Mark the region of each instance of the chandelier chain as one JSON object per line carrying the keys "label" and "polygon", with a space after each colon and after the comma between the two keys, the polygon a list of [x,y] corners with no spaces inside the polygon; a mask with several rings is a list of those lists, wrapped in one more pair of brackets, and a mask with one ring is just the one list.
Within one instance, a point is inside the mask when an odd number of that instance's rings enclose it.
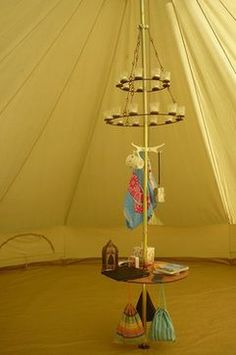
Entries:
{"label": "chandelier chain", "polygon": [[156,48],[154,44],[154,42],[150,32],[150,30],[148,27],[148,33],[151,44],[152,44],[155,55],[160,66],[161,70],[164,70],[164,68],[162,64]]}
{"label": "chandelier chain", "polygon": [[[134,52],[133,58],[130,75],[129,76],[129,84],[128,82],[129,87],[129,91],[128,91],[123,112],[123,114],[128,115],[127,108],[132,102],[134,96],[135,90],[134,84],[135,74],[135,69],[137,66],[139,57],[139,53],[141,41],[141,33],[139,30],[138,34],[137,43]],[[128,120],[129,119],[126,119],[126,124]]]}

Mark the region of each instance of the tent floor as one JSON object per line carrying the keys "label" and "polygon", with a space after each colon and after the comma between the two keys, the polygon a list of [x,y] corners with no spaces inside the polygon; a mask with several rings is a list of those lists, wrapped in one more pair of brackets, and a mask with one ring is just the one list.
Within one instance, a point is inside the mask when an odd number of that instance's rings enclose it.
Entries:
{"label": "tent floor", "polygon": [[[143,354],[141,353],[168,355],[176,354],[181,355],[236,355],[235,331],[236,327],[236,267],[229,265],[209,262],[190,261],[190,276],[184,280],[169,284],[165,288],[168,309],[171,315],[175,327],[177,339],[175,343],[151,343],[151,348],[143,351],[136,346],[117,345],[112,342],[116,326],[120,320],[123,309],[130,297],[132,302],[136,304],[140,291],[140,286],[127,284],[109,279],[100,274],[100,264],[91,262],[67,265],[35,266],[28,269],[22,269],[0,272],[0,354],[29,355],[47,354],[52,355],[63,355],[94,354],[108,355]],[[148,288],[154,304],[157,305],[158,285]]]}

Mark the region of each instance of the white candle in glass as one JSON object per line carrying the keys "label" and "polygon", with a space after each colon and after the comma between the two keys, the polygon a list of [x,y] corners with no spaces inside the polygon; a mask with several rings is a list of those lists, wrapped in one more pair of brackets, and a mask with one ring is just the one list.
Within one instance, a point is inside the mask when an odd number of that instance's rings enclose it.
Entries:
{"label": "white candle in glass", "polygon": [[135,126],[139,126],[139,119],[137,118],[136,117],[133,121],[133,125]]}
{"label": "white candle in glass", "polygon": [[109,120],[113,118],[112,113],[110,111],[106,111],[104,115],[105,116],[105,120]]}
{"label": "white candle in glass", "polygon": [[154,102],[156,103],[150,103],[150,114],[157,114],[159,113],[160,103],[158,102]]}
{"label": "white candle in glass", "polygon": [[138,113],[138,104],[136,103],[131,103],[129,106],[129,115],[130,115],[134,116],[132,115],[137,115]]}
{"label": "white candle in glass", "polygon": [[151,73],[152,77],[152,79],[159,80],[161,75],[161,69],[159,68],[153,68]]}
{"label": "white candle in glass", "polygon": [[161,84],[162,83],[159,82],[155,83],[156,84],[152,87],[152,91],[159,91],[161,88]]}
{"label": "white candle in glass", "polygon": [[173,123],[174,122],[173,118],[169,118],[164,122],[167,124]]}
{"label": "white candle in glass", "polygon": [[171,115],[176,115],[177,109],[177,104],[175,103],[173,103],[169,105],[168,108],[168,114]]}
{"label": "white candle in glass", "polygon": [[147,247],[147,263],[150,265],[154,263],[155,257],[155,248],[153,247]]}
{"label": "white candle in glass", "polygon": [[139,92],[143,92],[143,87],[141,86],[139,86],[136,91]]}
{"label": "white candle in glass", "polygon": [[161,80],[166,83],[169,82],[170,82],[171,73],[168,71],[164,71],[161,76]]}
{"label": "white candle in glass", "polygon": [[153,116],[154,117],[150,117],[150,125],[152,126],[157,125],[157,117]]}
{"label": "white candle in glass", "polygon": [[123,126],[123,119],[121,119],[117,121],[117,125],[122,126]]}
{"label": "white candle in glass", "polygon": [[122,85],[121,81],[119,81],[116,83],[116,87],[118,87],[118,88],[122,87]]}
{"label": "white candle in glass", "polygon": [[128,73],[127,72],[123,72],[121,75],[121,77],[120,82],[123,83],[128,82]]}
{"label": "white candle in glass", "polygon": [[142,68],[138,67],[140,68],[136,68],[135,71],[135,79],[142,79],[143,77],[143,72]]}
{"label": "white candle in glass", "polygon": [[112,116],[115,118],[121,117],[121,107],[117,107],[113,109],[112,112]]}
{"label": "white candle in glass", "polygon": [[128,91],[129,91],[129,83],[125,83],[123,86],[123,90]]}
{"label": "white candle in glass", "polygon": [[177,115],[181,117],[184,117],[185,115],[185,106],[179,106],[177,109]]}

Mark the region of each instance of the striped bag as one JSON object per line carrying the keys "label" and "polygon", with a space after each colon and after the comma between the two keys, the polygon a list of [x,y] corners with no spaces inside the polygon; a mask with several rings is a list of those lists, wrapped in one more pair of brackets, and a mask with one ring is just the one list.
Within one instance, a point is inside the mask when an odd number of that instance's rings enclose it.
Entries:
{"label": "striped bag", "polygon": [[162,284],[160,287],[159,299],[159,303],[160,305],[156,311],[151,325],[149,333],[149,337],[151,340],[158,341],[175,341],[176,338],[175,333],[174,327],[170,316],[166,308],[166,304],[164,291],[164,287]]}
{"label": "striped bag", "polygon": [[139,344],[143,342],[144,340],[144,333],[145,333],[143,325],[139,315],[137,311],[133,305],[129,303],[128,303],[125,308],[123,312],[121,320],[117,327],[114,341],[117,343],[128,344]]}

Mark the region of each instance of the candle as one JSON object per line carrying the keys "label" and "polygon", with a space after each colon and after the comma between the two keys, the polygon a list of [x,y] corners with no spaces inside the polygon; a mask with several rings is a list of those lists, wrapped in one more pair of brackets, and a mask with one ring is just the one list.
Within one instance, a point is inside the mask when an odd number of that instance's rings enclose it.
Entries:
{"label": "candle", "polygon": [[147,247],[147,263],[148,265],[152,265],[154,263],[155,255],[155,248],[153,247]]}
{"label": "candle", "polygon": [[[155,248],[153,247],[147,247],[147,263],[148,265],[152,265],[154,263],[155,257]],[[136,256],[140,258],[138,259],[141,261],[143,261],[143,247],[135,246],[137,247],[133,247],[132,254],[132,256]]]}
{"label": "candle", "polygon": [[171,73],[167,71],[166,71],[162,73],[162,77],[161,80],[165,83],[171,82],[170,81]]}
{"label": "candle", "polygon": [[113,118],[116,118],[121,117],[121,108],[119,107],[115,108],[111,111],[114,112],[112,114]]}
{"label": "candle", "polygon": [[139,92],[143,92],[143,87],[141,86],[139,86],[136,91]]}
{"label": "candle", "polygon": [[157,118],[155,117],[151,117],[150,120],[150,126],[156,126],[157,124]]}
{"label": "candle", "polygon": [[119,81],[116,85],[116,87],[121,88],[122,87],[122,83]]}
{"label": "candle", "polygon": [[129,107],[129,115],[134,116],[132,115],[137,115],[138,113],[138,104],[136,103],[131,103]]}
{"label": "candle", "polygon": [[174,122],[172,118],[170,118],[166,120],[165,123],[166,124],[170,124]]}
{"label": "candle", "polygon": [[177,109],[177,104],[175,103],[171,104],[168,106],[168,114],[171,115],[176,115]]}
{"label": "candle", "polygon": [[159,112],[160,103],[158,102],[154,103],[150,103],[150,114],[158,114]]}
{"label": "candle", "polygon": [[178,106],[177,111],[177,116],[184,117],[185,115],[185,106]]}
{"label": "candle", "polygon": [[157,91],[161,90],[162,87],[160,82],[158,82],[152,87],[152,91]]}
{"label": "candle", "polygon": [[106,111],[105,114],[105,121],[108,121],[112,119],[113,117],[110,111]]}
{"label": "candle", "polygon": [[142,68],[136,68],[135,71],[135,79],[138,80],[142,79],[143,77],[142,71],[143,72]]}
{"label": "candle", "polygon": [[139,126],[139,118],[135,118],[133,121],[133,126]]}
{"label": "candle", "polygon": [[121,83],[125,83],[128,82],[128,74],[129,73],[126,72],[122,73],[120,81]]}
{"label": "candle", "polygon": [[159,68],[153,68],[152,71],[152,79],[157,80],[159,80],[161,75],[161,69]]}
{"label": "candle", "polygon": [[123,90],[125,91],[129,91],[129,84],[127,83],[126,82],[123,86]]}

